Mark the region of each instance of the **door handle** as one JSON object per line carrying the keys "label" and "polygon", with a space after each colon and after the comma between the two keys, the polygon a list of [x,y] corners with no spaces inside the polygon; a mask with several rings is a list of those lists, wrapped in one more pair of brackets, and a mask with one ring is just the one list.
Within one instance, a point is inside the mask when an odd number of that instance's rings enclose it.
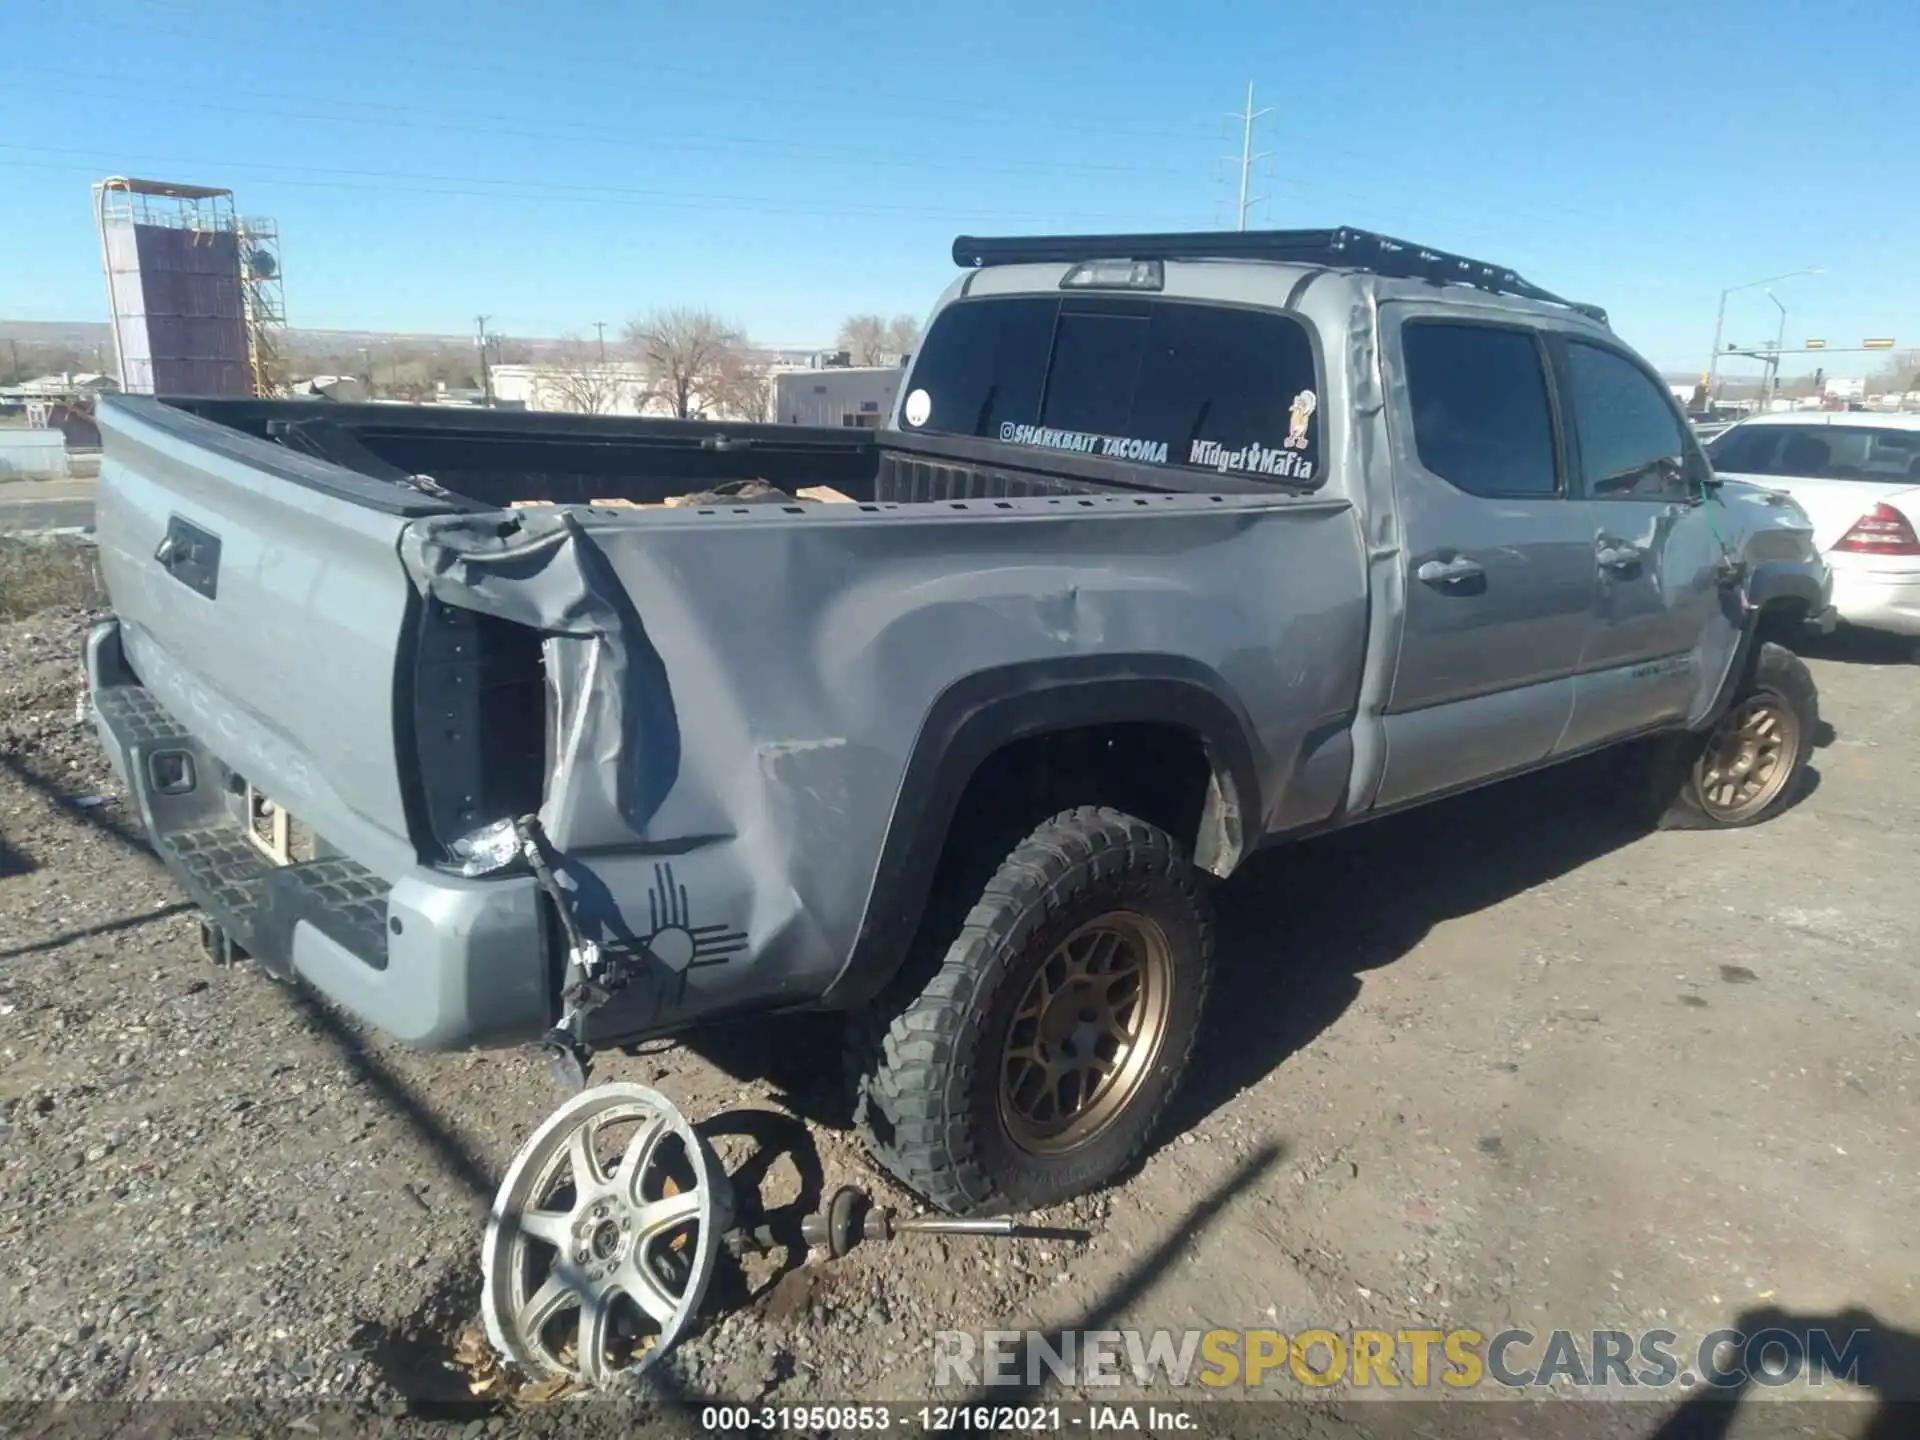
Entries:
{"label": "door handle", "polygon": [[1430,560],[1420,565],[1415,572],[1417,580],[1430,585],[1445,586],[1483,577],[1485,572],[1482,566],[1465,557],[1457,556],[1445,561]]}
{"label": "door handle", "polygon": [[1645,559],[1645,551],[1636,546],[1628,545],[1620,546],[1604,544],[1596,550],[1596,561],[1603,568],[1618,571],[1626,571],[1638,567]]}

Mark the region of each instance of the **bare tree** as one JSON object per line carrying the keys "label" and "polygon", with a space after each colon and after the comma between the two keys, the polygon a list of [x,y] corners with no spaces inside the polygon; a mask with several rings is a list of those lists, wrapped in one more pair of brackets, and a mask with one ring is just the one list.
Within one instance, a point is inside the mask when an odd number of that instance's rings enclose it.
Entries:
{"label": "bare tree", "polygon": [[715,388],[716,405],[727,417],[753,423],[768,423],[772,421],[773,385],[767,369],[737,348],[728,352],[722,364]]}
{"label": "bare tree", "polygon": [[859,313],[847,317],[840,326],[835,347],[848,352],[852,364],[858,366],[882,366],[897,363],[900,358],[912,352],[918,341],[919,321],[909,314],[898,314],[890,321],[877,314]]}
{"label": "bare tree", "polygon": [[1920,386],[1920,350],[1909,350],[1891,355],[1870,373],[1867,388],[1878,393],[1902,393]]}
{"label": "bare tree", "polygon": [[884,363],[884,357],[890,347],[888,322],[878,314],[861,313],[848,316],[841,324],[836,341],[836,346],[849,352],[851,363],[857,366],[871,366]]}
{"label": "bare tree", "polygon": [[549,350],[539,363],[537,382],[540,390],[555,397],[565,410],[592,415],[614,413],[635,382],[599,358],[598,348],[571,336],[560,345]]}
{"label": "bare tree", "polygon": [[888,324],[886,335],[888,346],[892,353],[888,359],[895,361],[914,352],[918,343],[920,332],[920,322],[914,315],[904,313],[895,316]]}
{"label": "bare tree", "polygon": [[718,401],[730,355],[744,343],[739,329],[707,310],[686,307],[656,309],[629,322],[625,328],[626,344],[645,369],[650,394],[665,400],[677,418],[693,418]]}

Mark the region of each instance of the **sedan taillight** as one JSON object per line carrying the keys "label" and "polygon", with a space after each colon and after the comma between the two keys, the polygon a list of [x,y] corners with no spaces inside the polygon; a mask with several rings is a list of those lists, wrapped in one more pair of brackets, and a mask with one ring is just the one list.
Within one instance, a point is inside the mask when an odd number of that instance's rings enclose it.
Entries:
{"label": "sedan taillight", "polygon": [[1835,550],[1856,553],[1899,556],[1920,556],[1920,538],[1906,514],[1890,505],[1881,502],[1856,522],[1834,547]]}

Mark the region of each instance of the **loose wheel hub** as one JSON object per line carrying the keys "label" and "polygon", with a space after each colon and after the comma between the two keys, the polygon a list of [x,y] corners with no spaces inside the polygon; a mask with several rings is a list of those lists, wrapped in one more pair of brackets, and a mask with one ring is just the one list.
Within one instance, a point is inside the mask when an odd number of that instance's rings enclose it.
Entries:
{"label": "loose wheel hub", "polygon": [[1784,698],[1771,690],[1757,692],[1734,707],[1713,733],[1696,766],[1698,792],[1705,809],[1721,820],[1747,819],[1773,802],[1789,782],[1800,743],[1800,718]]}
{"label": "loose wheel hub", "polygon": [[1008,1028],[1000,1065],[999,1109],[1003,1125],[1016,1144],[1033,1154],[1058,1154],[1088,1144],[1109,1127],[1138,1094],[1160,1051],[1173,989],[1171,945],[1157,923],[1143,915],[1117,910],[1081,926],[1056,947],[1032,977]]}
{"label": "loose wheel hub", "polygon": [[639,1085],[609,1084],[579,1093],[553,1113],[517,1154],[494,1202],[483,1247],[483,1314],[491,1343],[531,1376],[565,1376],[586,1387],[601,1387],[620,1369],[643,1370],[676,1342],[697,1308],[711,1274],[721,1233],[731,1222],[723,1172],[683,1116],[664,1097]]}

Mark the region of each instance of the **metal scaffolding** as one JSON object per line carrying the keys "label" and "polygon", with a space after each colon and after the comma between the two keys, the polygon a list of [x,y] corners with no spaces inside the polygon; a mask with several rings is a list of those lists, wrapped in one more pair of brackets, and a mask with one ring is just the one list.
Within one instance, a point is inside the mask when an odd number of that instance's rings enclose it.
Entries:
{"label": "metal scaffolding", "polygon": [[231,189],[114,176],[93,185],[93,193],[120,385],[128,392],[277,395],[285,392],[286,320],[277,226],[271,219],[238,216]]}

